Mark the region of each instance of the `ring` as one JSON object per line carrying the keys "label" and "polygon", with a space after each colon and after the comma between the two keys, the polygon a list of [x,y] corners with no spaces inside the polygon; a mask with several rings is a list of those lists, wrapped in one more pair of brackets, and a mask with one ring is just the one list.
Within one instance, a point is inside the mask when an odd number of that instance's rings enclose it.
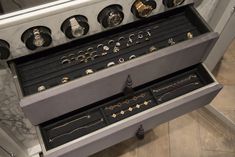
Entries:
{"label": "ring", "polygon": [[87,75],[94,73],[95,72],[91,69],[87,69],[86,72]]}
{"label": "ring", "polygon": [[38,92],[40,92],[46,90],[46,87],[44,86],[39,86],[38,88]]}
{"label": "ring", "polygon": [[129,58],[129,60],[131,60],[137,57],[135,56],[137,55],[131,55]]}
{"label": "ring", "polygon": [[65,59],[61,61],[61,64],[64,64],[71,63],[71,60],[69,59]]}
{"label": "ring", "polygon": [[124,37],[119,37],[118,41],[124,40],[126,38]]}
{"label": "ring", "polygon": [[69,77],[63,77],[61,80],[62,85],[63,84],[69,82]]}
{"label": "ring", "polygon": [[113,62],[109,62],[107,65],[107,67],[110,67],[115,65],[115,63]]}
{"label": "ring", "polygon": [[92,51],[93,49],[93,47],[90,47],[86,50],[88,51]]}
{"label": "ring", "polygon": [[125,62],[125,59],[123,58],[119,58],[118,62],[121,63]]}
{"label": "ring", "polygon": [[110,45],[114,43],[114,40],[109,40],[108,44]]}
{"label": "ring", "polygon": [[97,47],[97,49],[104,46],[102,45],[104,44],[99,44]]}

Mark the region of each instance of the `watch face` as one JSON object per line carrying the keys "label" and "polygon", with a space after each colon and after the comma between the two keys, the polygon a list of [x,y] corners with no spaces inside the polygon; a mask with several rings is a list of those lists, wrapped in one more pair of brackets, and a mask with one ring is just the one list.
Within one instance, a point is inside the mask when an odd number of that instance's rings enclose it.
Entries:
{"label": "watch face", "polygon": [[40,6],[41,5],[48,4],[54,2],[63,3],[61,2],[69,1],[73,1],[71,0],[0,0],[0,15],[2,15],[15,12],[18,11],[25,10],[23,9],[28,9],[34,7]]}

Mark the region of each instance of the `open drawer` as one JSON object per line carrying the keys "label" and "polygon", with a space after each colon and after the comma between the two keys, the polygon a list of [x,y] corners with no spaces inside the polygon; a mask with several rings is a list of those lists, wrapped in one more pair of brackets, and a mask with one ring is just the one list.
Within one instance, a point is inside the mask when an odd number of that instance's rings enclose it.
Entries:
{"label": "open drawer", "polygon": [[39,125],[37,130],[40,137],[43,150],[43,155],[46,157],[64,156],[69,157],[77,156],[81,157],[90,155],[99,151],[136,135],[137,132],[140,127],[146,131],[160,124],[210,103],[220,90],[222,88],[204,66],[200,64],[185,69],[135,88],[133,91],[126,95],[119,94],[65,115],[62,116]]}
{"label": "open drawer", "polygon": [[190,66],[203,62],[207,56],[217,39],[218,34],[212,31],[199,15],[192,5],[186,5],[154,16],[95,35],[63,45],[34,54],[13,60],[9,62],[10,67],[12,71],[17,85],[20,97],[20,105],[26,115],[34,125],[37,125],[88,105],[99,101],[122,92],[124,85],[129,74],[133,80],[133,88]]}

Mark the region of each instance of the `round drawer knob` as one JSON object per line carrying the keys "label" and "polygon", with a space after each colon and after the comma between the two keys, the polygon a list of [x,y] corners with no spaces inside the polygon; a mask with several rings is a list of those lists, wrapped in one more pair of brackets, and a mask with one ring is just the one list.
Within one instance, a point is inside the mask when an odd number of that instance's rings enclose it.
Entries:
{"label": "round drawer knob", "polygon": [[121,24],[124,18],[124,13],[122,11],[122,7],[119,5],[111,5],[113,6],[109,6],[105,8],[99,13],[98,17],[98,21],[104,28],[113,27],[117,26]]}
{"label": "round drawer knob", "polygon": [[179,5],[183,4],[185,0],[163,0],[163,4],[168,8],[174,7]]}
{"label": "round drawer knob", "polygon": [[143,18],[147,17],[151,14],[154,9],[156,9],[157,5],[158,4],[154,1],[156,0],[136,0],[132,6],[131,10],[134,15],[138,18]]}
{"label": "round drawer knob", "polygon": [[86,17],[81,15],[77,15],[72,17],[71,17],[65,20],[62,25],[61,28],[62,32],[66,35],[66,37],[70,39],[75,38],[77,38],[87,34],[89,30],[89,26],[88,21]]}
{"label": "round drawer knob", "polygon": [[10,55],[10,51],[9,48],[10,50],[10,45],[5,41],[0,39],[0,58],[1,60],[8,59]]}
{"label": "round drawer knob", "polygon": [[35,26],[37,27],[33,27],[25,31],[22,36],[22,40],[25,44],[28,49],[33,50],[34,50],[40,47],[46,47],[50,45],[52,41],[51,32],[49,28],[41,26]]}

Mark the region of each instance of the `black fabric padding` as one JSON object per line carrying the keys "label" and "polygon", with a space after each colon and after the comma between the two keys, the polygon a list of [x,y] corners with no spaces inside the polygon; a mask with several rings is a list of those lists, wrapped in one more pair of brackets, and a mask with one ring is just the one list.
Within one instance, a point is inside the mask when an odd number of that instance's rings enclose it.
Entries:
{"label": "black fabric padding", "polygon": [[[40,129],[42,134],[43,140],[47,150],[49,150],[73,140],[83,136],[117,122],[134,115],[144,111],[180,96],[205,86],[213,82],[213,80],[210,76],[202,66],[203,65],[196,65],[191,67],[172,74],[148,83],[134,89],[134,93],[130,95],[124,95],[120,94],[116,96],[106,99],[73,112],[58,118],[51,120],[40,125]],[[77,128],[91,125],[100,120],[103,119],[103,122],[93,126],[77,130],[70,134],[65,136],[60,136],[76,129]],[[127,112],[123,115],[119,114],[121,111],[127,111],[129,107],[135,108],[130,112]],[[91,118],[85,118],[78,120],[76,120],[80,117],[88,116],[89,114]],[[146,101],[150,100],[152,101],[147,105],[141,105]],[[165,95],[167,97],[162,100],[164,101],[159,101],[160,96],[161,97]],[[49,139],[53,138],[58,137],[52,142],[50,142]],[[175,85],[170,88],[163,88],[173,84]],[[158,90],[161,89],[165,89],[157,93],[153,90]],[[142,106],[140,108],[136,108],[137,103]],[[145,96],[136,98],[136,96],[140,96],[141,93]],[[117,115],[116,118],[112,117],[113,113]],[[122,106],[113,106],[118,104]],[[197,83],[194,87],[193,83]]]}
{"label": "black fabric padding", "polygon": [[[85,71],[92,68],[95,72],[107,68],[107,63],[112,62],[118,63],[119,58],[124,58],[126,62],[132,54],[138,57],[146,54],[151,46],[154,46],[160,49],[170,46],[168,42],[169,38],[173,38],[176,43],[182,42],[187,40],[187,32],[192,32],[195,37],[210,31],[205,27],[196,14],[191,5],[187,6],[165,12],[161,14],[129,24],[101,33],[81,39],[72,42],[67,44],[56,47],[11,61],[15,63],[16,70],[22,91],[24,96],[27,96],[38,92],[38,87],[44,85],[47,89],[61,84],[61,79],[64,77],[69,77],[71,81],[86,75]],[[108,55],[97,58],[93,61],[90,61],[86,63],[81,63],[73,62],[69,64],[61,65],[61,58],[70,54],[79,52],[81,50],[85,50],[91,47],[97,47],[97,45],[101,43],[107,46],[109,40],[117,41],[120,36],[125,37],[125,40],[121,41],[120,51],[116,53],[110,52],[113,50],[113,46],[109,46],[111,47]],[[128,47],[126,45],[130,34],[136,34],[133,39],[136,41],[137,34],[143,31],[145,38],[137,40],[140,42]],[[146,33],[149,28],[151,28],[151,36],[148,37]],[[104,51],[97,51],[97,54],[100,54]],[[144,39],[149,38],[149,40]]]}

